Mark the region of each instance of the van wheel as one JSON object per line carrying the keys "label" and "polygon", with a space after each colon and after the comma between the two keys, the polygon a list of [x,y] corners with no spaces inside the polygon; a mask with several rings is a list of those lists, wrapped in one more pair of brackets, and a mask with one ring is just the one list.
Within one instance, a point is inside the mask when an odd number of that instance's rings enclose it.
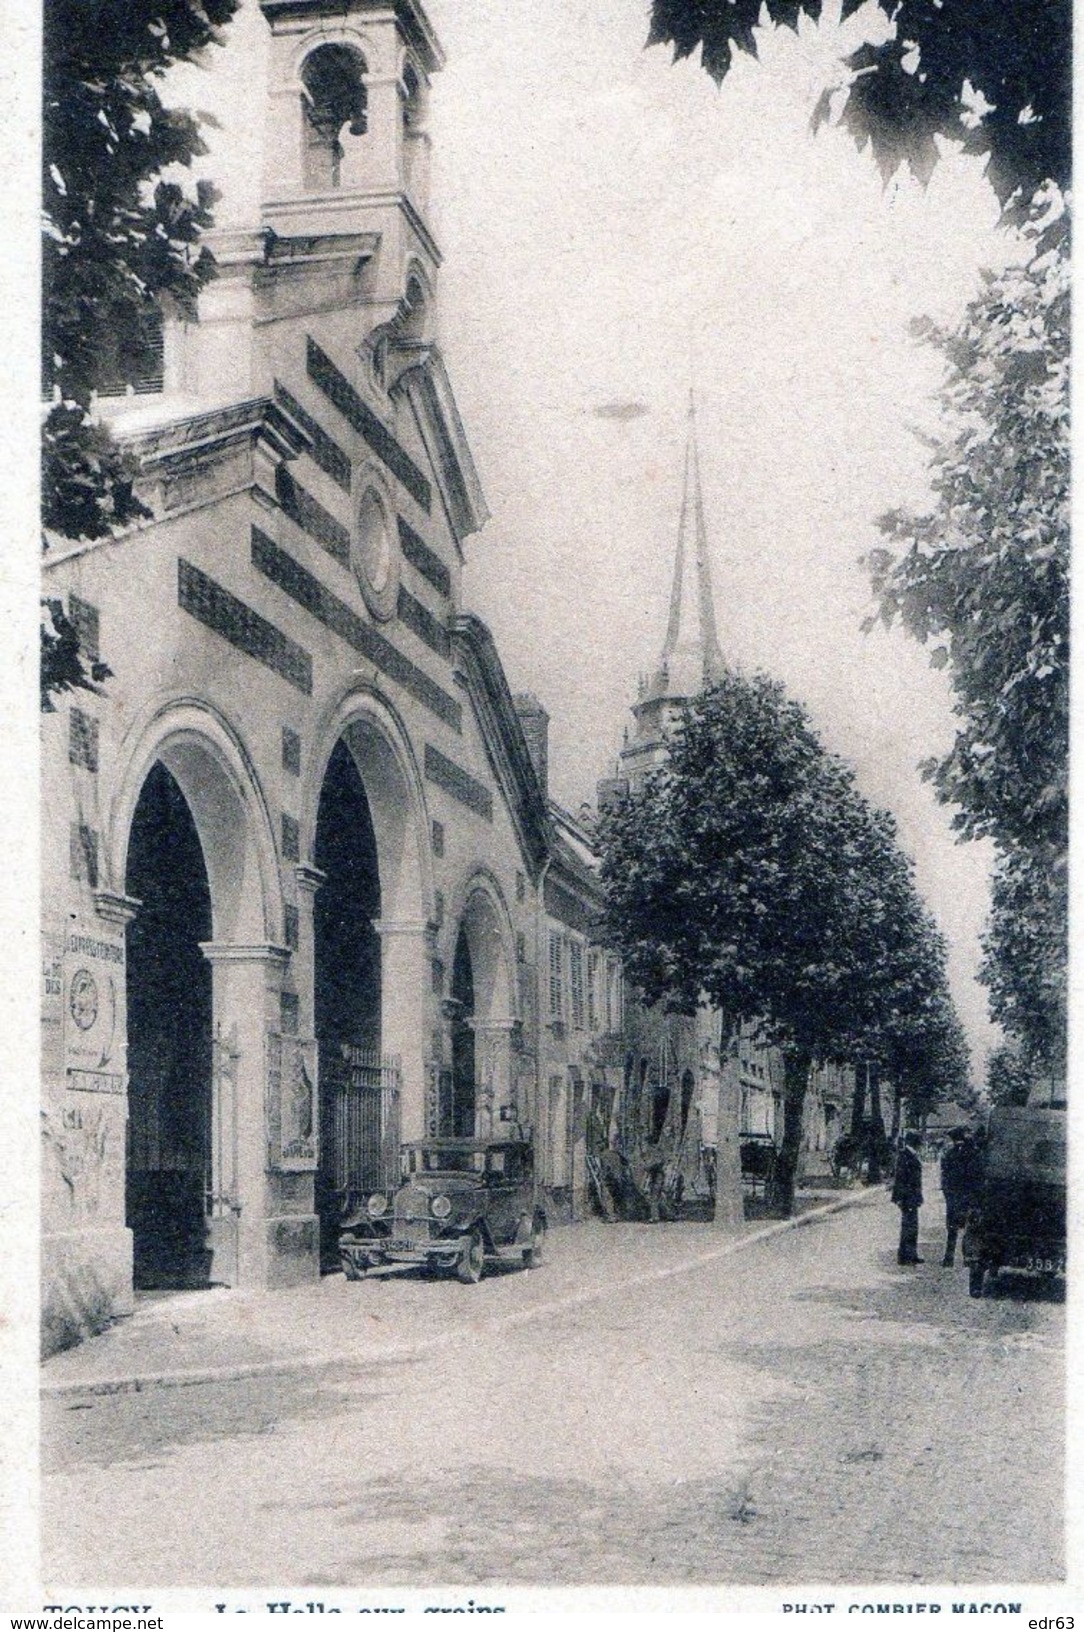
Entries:
{"label": "van wheel", "polygon": [[476,1284],[480,1281],[484,1269],[485,1249],[484,1239],[480,1230],[476,1228],[471,1231],[467,1245],[456,1265],[456,1274],[458,1279],[465,1284]]}
{"label": "van wheel", "polygon": [[983,1263],[979,1262],[969,1265],[969,1295],[974,1298],[982,1298],[984,1286],[986,1274],[986,1267]]}

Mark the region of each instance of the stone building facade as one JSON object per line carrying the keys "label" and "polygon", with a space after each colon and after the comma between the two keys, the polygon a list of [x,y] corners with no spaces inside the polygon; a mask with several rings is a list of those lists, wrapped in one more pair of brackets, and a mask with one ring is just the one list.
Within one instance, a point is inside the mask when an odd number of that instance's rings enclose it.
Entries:
{"label": "stone building facade", "polygon": [[544,878],[562,872],[543,790],[490,633],[461,604],[462,551],[487,511],[434,332],[440,254],[428,223],[426,98],[441,50],[417,0],[246,0],[199,98],[220,119],[205,164],[223,192],[211,245],[219,266],[195,325],[166,321],[161,372],[101,401],[117,438],[138,456],[153,520],[97,544],[56,541],[47,558],[45,594],[62,600],[86,652],[113,671],[99,694],[68,694],[44,720],[43,1305],[46,1345],[54,1348],[132,1306],[133,1288],[205,1284],[277,1286],[312,1278],[332,1259],[343,1196],[365,1192],[395,1168],[401,1138],[545,1128],[549,1183],[567,1192],[581,1113],[574,1097],[552,1102],[553,1031],[540,1025],[538,988],[552,916]]}

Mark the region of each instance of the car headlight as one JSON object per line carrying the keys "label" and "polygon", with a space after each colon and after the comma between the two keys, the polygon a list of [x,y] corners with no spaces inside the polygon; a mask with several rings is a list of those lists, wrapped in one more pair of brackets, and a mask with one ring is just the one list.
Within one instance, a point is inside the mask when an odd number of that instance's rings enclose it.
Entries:
{"label": "car headlight", "polygon": [[382,1217],[387,1210],[388,1202],[386,1195],[382,1193],[374,1193],[368,1198],[367,1210],[370,1217],[374,1219]]}
{"label": "car headlight", "polygon": [[438,1195],[432,1200],[431,1209],[433,1216],[442,1221],[450,1215],[452,1203],[446,1195]]}

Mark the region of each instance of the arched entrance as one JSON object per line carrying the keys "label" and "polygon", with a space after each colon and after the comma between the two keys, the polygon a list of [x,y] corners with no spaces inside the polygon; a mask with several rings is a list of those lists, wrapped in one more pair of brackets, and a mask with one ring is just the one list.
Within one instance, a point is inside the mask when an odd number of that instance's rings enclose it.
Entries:
{"label": "arched entrance", "polygon": [[125,888],[142,905],[127,930],[127,988],[129,1107],[126,1178],[126,1222],[133,1233],[134,1281],[137,1289],[207,1285],[210,1268],[207,1225],[207,1200],[211,1183],[212,971],[200,947],[211,938],[211,895],[205,859],[192,814],[177,782],[161,762],[155,763],[146,777],[130,828]]}
{"label": "arched entrance", "polygon": [[453,957],[450,1007],[452,1063],[451,1092],[441,1105],[440,1129],[443,1134],[464,1137],[493,1137],[501,1123],[513,1120],[517,1111],[513,1050],[515,1025],[507,911],[488,875],[474,877],[468,884],[459,920]]}
{"label": "arched entrance", "polygon": [[377,844],[368,799],[353,755],[345,738],[340,738],[327,765],[317,812],[314,860],[324,879],[314,901],[314,1021],[320,1061],[320,1156],[315,1188],[315,1208],[320,1221],[321,1263],[327,1268],[337,1263],[337,1239],[343,1211],[379,1182],[383,1139],[381,1035],[381,943],[375,924],[382,910]]}
{"label": "arched entrance", "polygon": [[474,1137],[476,1125],[476,1089],[475,1002],[474,976],[469,944],[465,928],[461,927],[457,939],[453,963],[451,994],[454,1007],[452,1021],[452,1085],[451,1102],[446,1108],[441,1134],[459,1137]]}

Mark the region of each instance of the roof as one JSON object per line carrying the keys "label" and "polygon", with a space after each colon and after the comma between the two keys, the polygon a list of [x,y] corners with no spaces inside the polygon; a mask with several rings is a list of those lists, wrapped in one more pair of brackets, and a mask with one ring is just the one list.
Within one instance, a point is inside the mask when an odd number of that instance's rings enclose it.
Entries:
{"label": "roof", "polygon": [[540,868],[550,848],[550,832],[546,807],[522,727],[492,634],[482,620],[473,614],[461,614],[453,620],[452,631],[457,653],[464,671],[493,772],[511,810],[525,852],[536,869]]}
{"label": "roof", "polygon": [[460,547],[465,537],[481,528],[490,516],[445,366],[436,346],[425,346],[420,362],[402,372],[397,388],[405,393],[414,411],[420,434],[425,445],[452,531]]}

